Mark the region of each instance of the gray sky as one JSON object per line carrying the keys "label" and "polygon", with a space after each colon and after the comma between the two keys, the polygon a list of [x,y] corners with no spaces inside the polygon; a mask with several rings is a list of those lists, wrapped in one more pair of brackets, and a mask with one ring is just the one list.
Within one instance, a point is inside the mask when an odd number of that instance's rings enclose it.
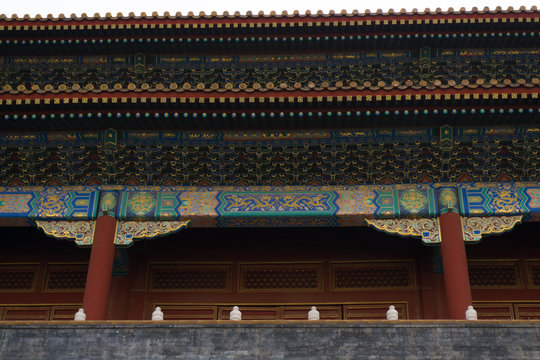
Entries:
{"label": "gray sky", "polygon": [[475,6],[481,9],[487,6],[492,9],[500,5],[505,10],[509,5],[517,9],[521,6],[526,6],[528,10],[532,5],[538,5],[539,0],[473,0],[415,0],[411,1],[387,0],[367,1],[337,0],[333,1],[323,0],[298,1],[282,0],[273,0],[261,2],[238,0],[192,0],[188,1],[156,0],[47,0],[0,0],[0,14],[8,15],[15,14],[22,16],[27,13],[33,16],[37,14],[46,15],[50,13],[56,16],[61,13],[66,15],[86,13],[92,15],[97,12],[103,15],[107,12],[115,13],[120,12],[127,14],[131,12],[139,13],[144,12],[151,14],[154,10],[161,14],[168,10],[172,15],[178,11],[183,13],[204,11],[209,14],[213,10],[221,14],[224,11],[234,12],[239,10],[242,14],[248,11],[257,12],[261,10],[267,13],[273,10],[277,12],[298,10],[302,13],[308,10],[314,11],[322,10],[326,13],[330,10],[340,11],[344,9],[350,12],[355,9],[362,12],[367,9],[374,10],[380,8],[386,11],[391,8],[398,11],[402,8],[409,10],[416,8],[423,10],[428,7],[433,10],[439,7],[445,10],[451,7],[457,9],[464,7],[468,10]]}

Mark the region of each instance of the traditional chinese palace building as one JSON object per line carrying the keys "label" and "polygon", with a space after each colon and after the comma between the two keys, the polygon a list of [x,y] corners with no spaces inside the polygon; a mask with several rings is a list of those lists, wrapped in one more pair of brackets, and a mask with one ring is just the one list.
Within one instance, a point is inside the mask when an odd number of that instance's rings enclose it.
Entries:
{"label": "traditional chinese palace building", "polygon": [[464,319],[467,306],[474,305],[480,319],[521,320],[540,318],[540,201],[540,12],[535,8],[413,12],[254,13],[75,16],[0,17],[0,320],[71,320],[81,306],[90,320],[149,320],[155,307],[160,306],[167,320],[226,320],[233,305],[239,306],[245,320],[304,320],[311,306],[317,306],[323,320],[385,319],[389,305],[395,305],[401,319]]}

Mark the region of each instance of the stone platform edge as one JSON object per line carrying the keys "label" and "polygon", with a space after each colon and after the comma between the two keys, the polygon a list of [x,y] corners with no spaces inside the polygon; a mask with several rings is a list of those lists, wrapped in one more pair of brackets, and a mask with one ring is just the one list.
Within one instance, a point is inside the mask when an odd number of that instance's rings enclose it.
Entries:
{"label": "stone platform edge", "polygon": [[150,327],[240,327],[244,326],[249,327],[343,327],[418,327],[427,328],[434,327],[438,328],[443,327],[453,328],[458,327],[494,327],[498,326],[509,327],[540,327],[540,320],[479,320],[475,321],[459,320],[399,320],[395,321],[381,320],[321,320],[317,321],[299,320],[244,320],[240,321],[222,320],[165,320],[161,321],[139,320],[82,321],[78,322],[72,320],[64,321],[0,321],[0,328],[16,327],[43,328],[85,327],[108,328]]}

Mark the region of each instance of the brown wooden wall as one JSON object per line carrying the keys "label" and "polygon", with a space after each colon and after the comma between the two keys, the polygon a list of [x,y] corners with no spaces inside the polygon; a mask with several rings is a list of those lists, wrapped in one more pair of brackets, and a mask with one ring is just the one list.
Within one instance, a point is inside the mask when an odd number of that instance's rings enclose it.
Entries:
{"label": "brown wooden wall", "polygon": [[[167,319],[225,319],[234,304],[240,306],[244,319],[305,319],[311,305],[317,305],[323,319],[383,319],[388,305],[395,305],[403,319],[444,318],[446,314],[444,286],[439,256],[436,248],[422,245],[419,240],[388,235],[366,228],[309,229],[191,229],[168,237],[136,243],[133,247],[117,252],[116,272],[126,274],[113,277],[109,315],[110,319],[149,319],[154,306],[161,306]],[[69,241],[48,238],[36,229],[14,228],[0,228],[0,320],[69,320],[82,302],[89,249],[78,248]],[[524,224],[505,235],[486,238],[482,243],[467,247],[474,304],[482,319],[521,319],[540,318],[540,247],[534,235],[537,224]]]}

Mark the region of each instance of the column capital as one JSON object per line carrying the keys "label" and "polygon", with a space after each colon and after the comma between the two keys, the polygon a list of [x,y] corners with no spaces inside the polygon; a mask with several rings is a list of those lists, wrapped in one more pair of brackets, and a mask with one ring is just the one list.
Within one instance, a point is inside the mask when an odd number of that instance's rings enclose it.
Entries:
{"label": "column capital", "polygon": [[445,186],[437,188],[437,194],[438,206],[439,214],[443,214],[449,212],[453,212],[460,213],[459,199],[457,189],[451,186]]}
{"label": "column capital", "polygon": [[101,191],[99,199],[98,211],[97,216],[108,215],[112,216],[116,216],[117,211],[119,194],[118,191]]}

